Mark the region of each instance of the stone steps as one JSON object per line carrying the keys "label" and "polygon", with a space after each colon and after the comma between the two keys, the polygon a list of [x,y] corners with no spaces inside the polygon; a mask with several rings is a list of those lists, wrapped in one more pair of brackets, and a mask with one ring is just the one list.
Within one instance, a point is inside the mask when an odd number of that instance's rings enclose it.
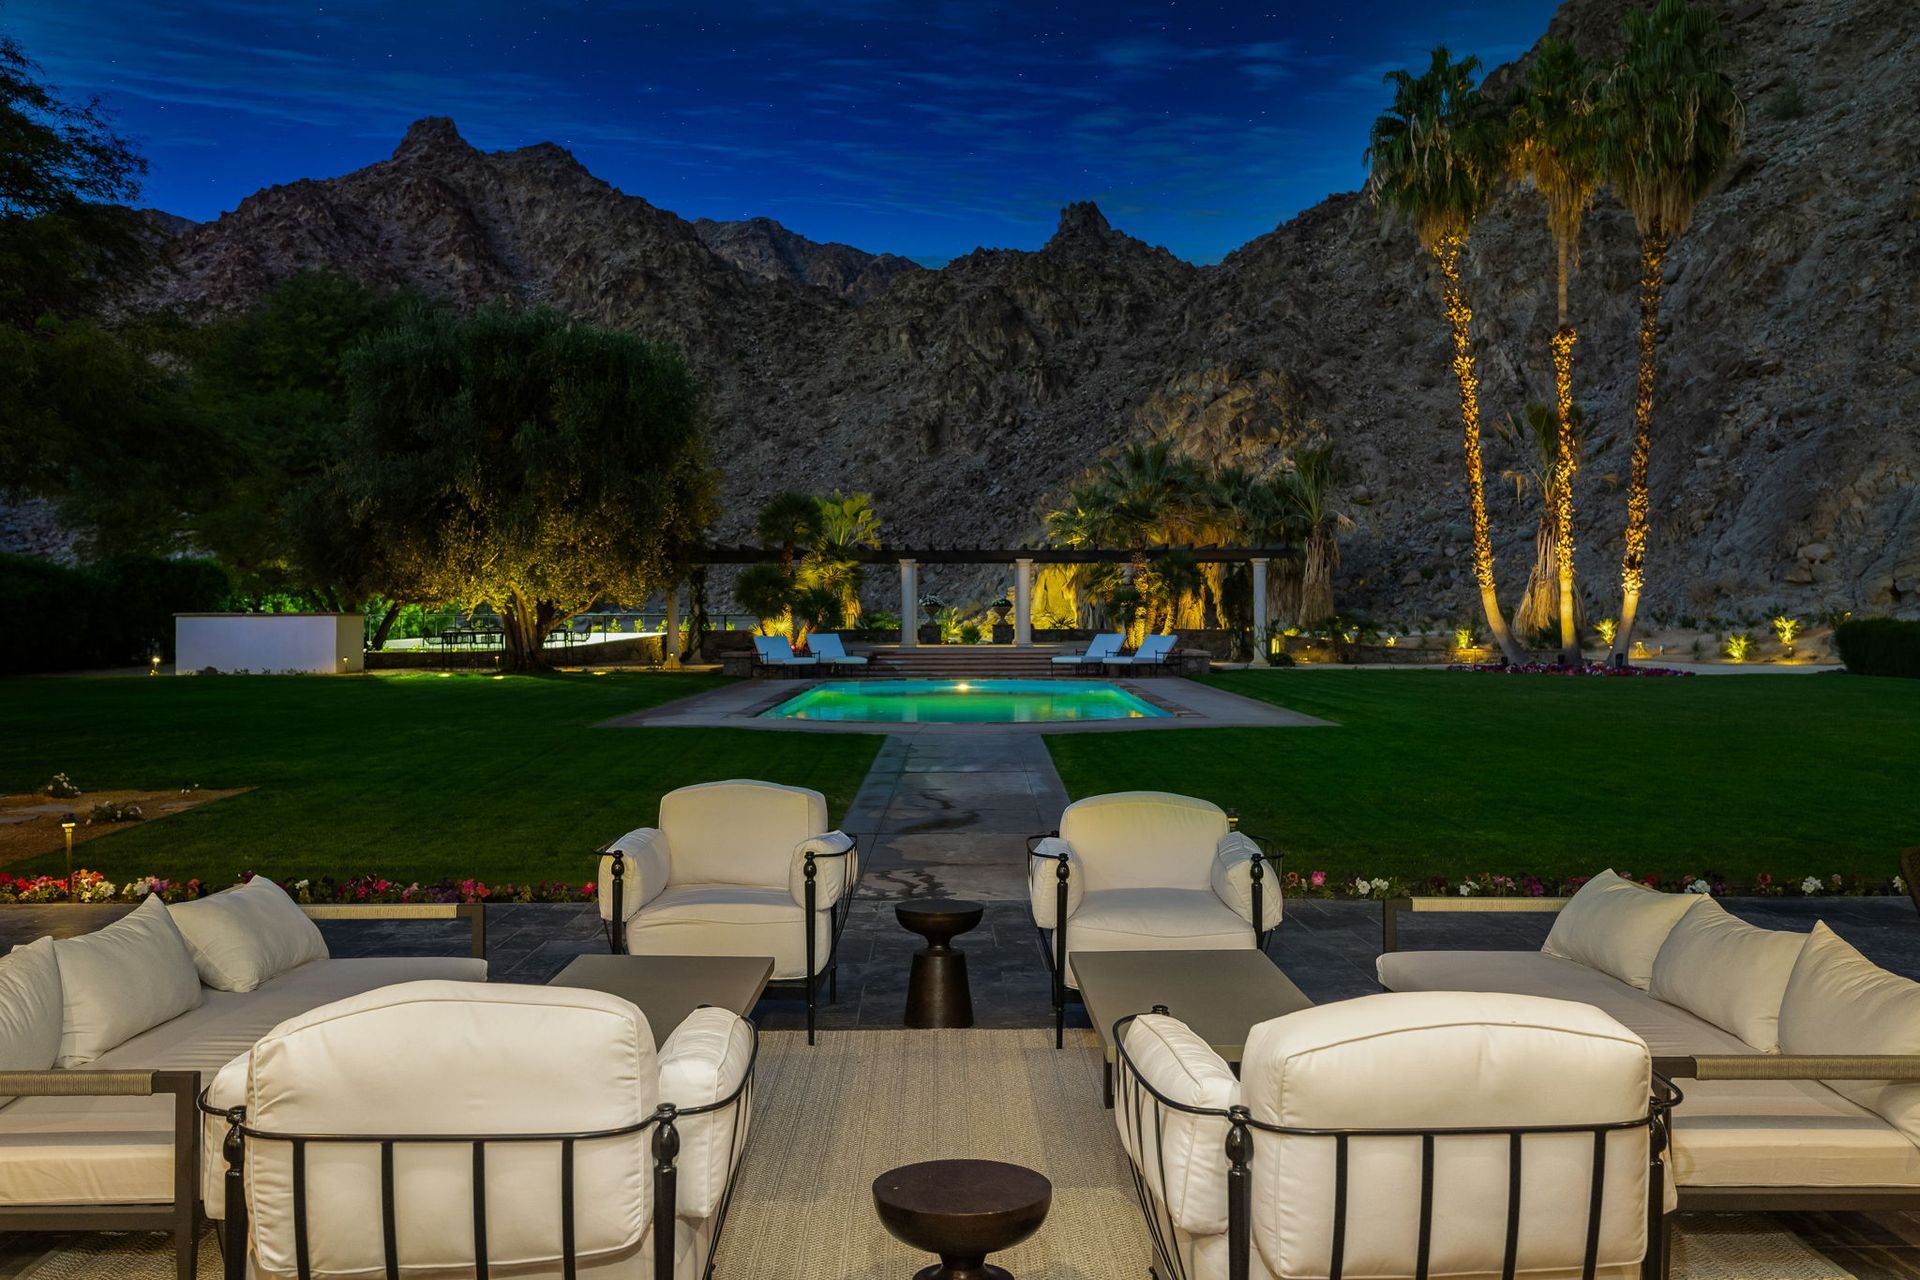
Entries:
{"label": "stone steps", "polygon": [[890,646],[878,647],[870,652],[872,674],[916,678],[942,677],[1028,679],[1070,675],[1070,671],[1055,670],[1049,659],[1068,650],[1053,646],[1037,646],[1027,649],[987,645],[939,645],[904,649]]}

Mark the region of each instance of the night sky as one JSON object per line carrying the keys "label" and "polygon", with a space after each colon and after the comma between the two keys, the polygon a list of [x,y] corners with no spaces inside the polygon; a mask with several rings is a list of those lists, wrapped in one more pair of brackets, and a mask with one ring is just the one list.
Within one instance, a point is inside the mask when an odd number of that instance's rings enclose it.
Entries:
{"label": "night sky", "polygon": [[264,184],[341,174],[387,156],[411,119],[448,114],[471,143],[488,150],[558,141],[603,179],[689,218],[769,216],[806,235],[938,263],[980,245],[1035,248],[1046,240],[1064,202],[1095,199],[1116,226],[1193,261],[1212,261],[1332,192],[1359,186],[1366,128],[1383,103],[1382,73],[1421,62],[1437,42],[1496,66],[1532,45],[1558,0],[1326,0],[1320,3],[880,3],[875,0],[735,0],[727,4],[364,0],[0,0],[0,22],[69,94],[96,94],[153,163],[144,203],[196,219],[212,218]]}

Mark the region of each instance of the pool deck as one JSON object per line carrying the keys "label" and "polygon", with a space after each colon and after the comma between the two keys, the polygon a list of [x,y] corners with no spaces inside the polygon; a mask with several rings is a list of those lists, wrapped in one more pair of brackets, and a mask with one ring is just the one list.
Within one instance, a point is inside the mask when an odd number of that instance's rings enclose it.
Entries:
{"label": "pool deck", "polygon": [[818,685],[824,681],[771,679],[744,681],[714,691],[601,722],[601,728],[739,728],[794,732],[918,734],[928,733],[1033,734],[1139,731],[1220,727],[1333,727],[1331,722],[1180,678],[1168,676],[1133,680],[1113,680],[1108,682],[1166,711],[1167,717],[1100,720],[997,723],[816,721],[762,717],[761,713]]}

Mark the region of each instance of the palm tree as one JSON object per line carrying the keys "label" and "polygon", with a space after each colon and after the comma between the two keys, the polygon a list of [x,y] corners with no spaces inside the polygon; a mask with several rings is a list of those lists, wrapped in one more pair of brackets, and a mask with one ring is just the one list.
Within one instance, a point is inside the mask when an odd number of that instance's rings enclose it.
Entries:
{"label": "palm tree", "polygon": [[762,508],[755,522],[755,534],[763,545],[776,546],[780,549],[779,563],[782,571],[789,578],[793,577],[795,556],[798,548],[810,546],[819,539],[821,532],[821,509],[819,503],[812,495],[792,491],[775,494]]}
{"label": "palm tree", "polygon": [[1394,104],[1374,123],[1367,152],[1372,197],[1387,215],[1408,220],[1422,246],[1432,255],[1442,277],[1444,310],[1452,332],[1472,526],[1474,569],[1487,622],[1507,661],[1518,663],[1522,658],[1499,608],[1485,498],[1476,374],[1471,332],[1472,313],[1462,286],[1459,265],[1473,224],[1497,191],[1500,165],[1499,129],[1475,83],[1478,60],[1470,57],[1455,63],[1446,48],[1436,48],[1427,71],[1417,78],[1404,71],[1391,72],[1384,81],[1394,89]]}
{"label": "palm tree", "polygon": [[1580,660],[1575,590],[1573,478],[1577,465],[1572,374],[1576,330],[1569,319],[1568,284],[1570,269],[1578,265],[1580,226],[1600,181],[1598,131],[1595,110],[1596,75],[1586,60],[1567,41],[1544,39],[1517,92],[1509,121],[1509,164],[1514,176],[1531,182],[1543,197],[1556,256],[1557,328],[1551,340],[1558,438],[1550,482],[1545,487],[1555,525],[1552,540],[1558,582],[1560,661],[1571,666]]}
{"label": "palm tree", "polygon": [[[1531,401],[1517,420],[1511,415],[1495,427],[1496,433],[1517,457],[1515,465],[1499,473],[1514,485],[1516,498],[1523,500],[1530,488],[1541,496],[1534,559],[1527,586],[1511,621],[1514,628],[1522,638],[1552,632],[1561,620],[1561,592],[1565,590],[1558,572],[1557,540],[1560,523],[1554,488],[1559,482],[1560,425],[1555,407]],[[1584,415],[1576,404],[1568,414],[1573,428],[1574,460],[1577,468]],[[1574,601],[1576,636],[1584,620],[1576,593]]]}
{"label": "palm tree", "polygon": [[819,532],[809,559],[815,577],[824,581],[830,578],[841,595],[841,625],[858,627],[861,614],[860,593],[863,577],[861,566],[852,554],[859,550],[879,548],[881,523],[869,493],[844,494],[836,489],[830,496],[815,499],[819,518]]}
{"label": "palm tree", "polygon": [[1625,662],[1643,588],[1649,512],[1648,475],[1664,260],[1674,240],[1687,230],[1698,206],[1724,176],[1742,141],[1745,111],[1726,69],[1732,56],[1713,13],[1682,0],[1660,0],[1650,9],[1629,11],[1624,21],[1627,47],[1602,88],[1599,100],[1601,169],[1624,205],[1633,213],[1641,239],[1642,267],[1635,420],[1621,575],[1622,606],[1608,661]]}
{"label": "palm tree", "polygon": [[1324,442],[1297,449],[1292,456],[1292,469],[1281,476],[1281,489],[1294,524],[1304,537],[1298,620],[1305,625],[1320,625],[1335,614],[1331,575],[1340,562],[1335,530],[1348,522],[1330,508],[1336,472],[1333,445]]}

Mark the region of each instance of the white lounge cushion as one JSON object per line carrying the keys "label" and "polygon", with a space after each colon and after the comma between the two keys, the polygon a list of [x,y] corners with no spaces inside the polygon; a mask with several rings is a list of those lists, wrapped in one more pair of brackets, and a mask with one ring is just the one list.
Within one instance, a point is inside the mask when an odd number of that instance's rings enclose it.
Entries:
{"label": "white lounge cushion", "polygon": [[195,964],[163,901],[151,896],[125,916],[95,932],[54,942],[63,996],[63,1026],[57,1065],[65,1069],[86,1065],[127,1040],[196,1006],[201,1001],[201,984]]}
{"label": "white lounge cushion", "polygon": [[1802,933],[1761,929],[1738,919],[1710,898],[1683,914],[1658,952],[1652,971],[1649,995],[1681,1007],[1740,1037],[1744,1043],[1766,1054],[1779,1051],[1779,1013],[1790,975],[1807,939]]}
{"label": "white lounge cushion", "polygon": [[[1300,1128],[1427,1128],[1614,1123],[1647,1115],[1651,1065],[1646,1045],[1628,1029],[1591,1006],[1529,996],[1456,993],[1388,993],[1323,1005],[1260,1024],[1250,1030],[1242,1072],[1242,1101],[1260,1121]],[[1262,1134],[1255,1136],[1253,1235],[1270,1271],[1287,1276],[1326,1276],[1331,1252],[1335,1157],[1333,1138]],[[1445,1137],[1435,1143],[1431,1275],[1473,1275],[1500,1272],[1508,1191],[1508,1141],[1503,1135]],[[1346,1236],[1347,1275],[1413,1275],[1419,1219],[1420,1139],[1375,1137],[1351,1142],[1348,1187],[1349,1221],[1366,1225]],[[1518,1239],[1518,1266],[1523,1273],[1577,1270],[1583,1256],[1594,1143],[1586,1133],[1527,1137],[1523,1157],[1526,1198]],[[1638,1127],[1609,1134],[1599,1260],[1604,1268],[1638,1263],[1646,1247],[1648,1131]]]}
{"label": "white lounge cushion", "polygon": [[[707,1106],[733,1094],[744,1081],[753,1057],[753,1030],[744,1020],[725,1009],[704,1008],[693,1011],[668,1037],[659,1052],[659,1100],[683,1109]],[[716,1214],[751,1127],[750,1101],[743,1096],[737,1104],[706,1115],[683,1118],[676,1124],[681,1141],[677,1164],[676,1211],[682,1217],[699,1221]]]}
{"label": "white lounge cushion", "polygon": [[596,896],[600,918],[604,921],[613,918],[612,870],[615,852],[622,858],[621,910],[624,919],[630,919],[665,889],[671,878],[670,852],[664,833],[656,828],[639,828],[625,834],[609,846],[609,854],[600,859]]}
{"label": "white lounge cushion", "polygon": [[[754,888],[728,884],[691,884],[671,886],[628,924],[628,953],[662,955],[763,955],[775,958],[774,980],[798,978],[806,975],[805,936],[801,925],[804,914],[783,883],[777,887]],[[816,972],[825,968],[831,943],[831,912],[824,909],[815,912]]]}
{"label": "white lounge cushion", "polygon": [[[0,962],[0,1071],[41,1071],[51,1069],[57,1060],[62,1039],[63,1003],[60,975],[52,938],[42,938],[22,946],[15,946]],[[12,1099],[0,1096],[0,1109]]]}
{"label": "white lounge cushion", "polygon": [[[1822,922],[1816,924],[1788,980],[1779,1020],[1781,1049],[1788,1054],[1845,1055],[1920,1055],[1920,984],[1874,965]],[[1885,1119],[1913,1143],[1920,1144],[1920,1082],[1832,1081],[1829,1087]]]}
{"label": "white lounge cushion", "polygon": [[[1136,1128],[1135,1098],[1117,1096],[1114,1113],[1123,1146],[1155,1194],[1180,1230],[1203,1235],[1225,1232],[1228,1224],[1226,1139],[1228,1124],[1223,1118],[1192,1115],[1169,1108],[1157,1109],[1150,1095],[1142,1099]],[[1208,1044],[1176,1018],[1145,1013],[1134,1020],[1125,1037],[1128,1056],[1143,1081],[1169,1099],[1187,1106],[1223,1110],[1239,1103],[1240,1085],[1229,1066]]]}
{"label": "white lounge cushion", "polygon": [[[1232,831],[1220,841],[1211,874],[1211,885],[1216,895],[1252,926],[1253,921],[1252,868],[1262,856],[1257,843],[1240,831]],[[1283,897],[1280,877],[1273,873],[1270,865],[1262,863],[1262,930],[1277,928],[1282,916]]]}
{"label": "white lounge cushion", "polygon": [[1251,949],[1255,941],[1249,925],[1210,889],[1153,889],[1135,888],[1090,891],[1067,922],[1068,985],[1079,986],[1072,972],[1072,956],[1078,953],[1096,951]]}
{"label": "white lounge cushion", "polygon": [[329,955],[319,928],[270,877],[256,875],[249,882],[200,899],[171,905],[168,910],[191,955],[203,984],[216,990],[245,992],[278,975]]}
{"label": "white lounge cushion", "polygon": [[[635,1125],[654,1111],[659,1088],[653,1034],[635,1005],[603,992],[567,987],[413,981],[319,1007],[276,1028],[252,1050],[246,1099],[249,1127],[289,1134],[438,1134],[589,1131]],[[459,1273],[473,1259],[472,1151],[464,1144],[422,1144],[395,1149],[398,1261],[408,1271]],[[306,1215],[314,1277],[378,1275],[382,1266],[381,1209],[378,1147],[309,1145],[306,1162]],[[501,1270],[557,1264],[561,1249],[559,1144],[495,1144],[486,1151],[488,1257]],[[649,1129],[624,1137],[577,1144],[573,1227],[579,1256],[591,1259],[630,1251],[648,1232],[652,1187]],[[290,1145],[255,1138],[248,1141],[247,1168],[253,1251],[262,1272],[282,1277],[295,1274],[293,1165]]]}
{"label": "white lounge cushion", "polygon": [[1654,960],[1673,927],[1685,913],[1705,899],[1701,895],[1663,894],[1624,878],[1607,869],[1586,883],[1559,913],[1542,949],[1550,954],[1578,961],[1644,990],[1649,988]]}
{"label": "white lounge cushion", "polygon": [[788,886],[797,846],[830,830],[824,795],[814,790],[739,779],[680,788],[665,794],[660,803],[659,824],[671,853],[673,883],[732,884],[758,887]]}
{"label": "white lounge cushion", "polygon": [[1060,834],[1073,851],[1075,877],[1085,877],[1085,889],[1165,887],[1210,890],[1215,855],[1229,828],[1224,810],[1204,800],[1164,792],[1138,791],[1091,796],[1069,805],[1061,815]]}

